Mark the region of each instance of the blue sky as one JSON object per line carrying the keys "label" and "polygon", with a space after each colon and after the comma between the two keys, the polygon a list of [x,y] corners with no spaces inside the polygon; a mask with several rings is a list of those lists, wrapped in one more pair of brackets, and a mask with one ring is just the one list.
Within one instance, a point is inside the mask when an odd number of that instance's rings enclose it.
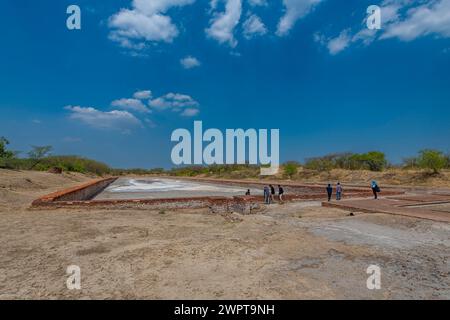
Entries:
{"label": "blue sky", "polygon": [[[202,120],[204,128],[280,128],[280,161],[297,160],[339,151],[365,152],[372,150],[385,151],[391,161],[396,162],[426,147],[450,151],[450,0],[423,1],[419,0],[344,1],[330,0],[152,0],[115,0],[27,1],[5,0],[0,8],[0,135],[10,139],[12,149],[28,151],[31,145],[53,145],[55,154],[76,154],[97,159],[116,167],[170,167],[171,132],[178,128],[193,128],[193,120]],[[370,32],[365,25],[366,9],[372,3],[382,8],[382,29]],[[66,8],[74,3],[81,8],[81,30],[68,30]]]}

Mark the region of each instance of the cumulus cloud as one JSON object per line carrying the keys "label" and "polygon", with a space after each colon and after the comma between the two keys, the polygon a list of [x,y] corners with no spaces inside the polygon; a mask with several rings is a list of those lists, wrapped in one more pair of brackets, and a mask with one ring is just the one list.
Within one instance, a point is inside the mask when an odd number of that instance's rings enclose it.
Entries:
{"label": "cumulus cloud", "polygon": [[243,24],[243,34],[245,38],[249,39],[255,36],[259,36],[263,35],[267,33],[267,29],[266,27],[259,17],[253,14],[246,19],[246,20]]}
{"label": "cumulus cloud", "polygon": [[148,107],[143,103],[143,100],[147,100],[152,98],[152,94],[151,90],[141,90],[143,91],[138,91],[133,94],[133,98],[124,98],[112,101],[111,106],[136,112],[149,113],[150,111]]}
{"label": "cumulus cloud", "polygon": [[135,92],[133,96],[136,99],[142,100],[146,99],[150,99],[152,96],[152,92],[149,90],[144,90],[136,92]]}
{"label": "cumulus cloud", "polygon": [[190,56],[188,56],[180,60],[180,64],[186,69],[191,69],[197,67],[198,67],[202,64],[200,62],[197,58]]}
{"label": "cumulus cloud", "polygon": [[[146,127],[153,128],[157,126],[147,115],[153,111],[162,112],[167,110],[184,117],[191,117],[197,115],[200,111],[198,102],[188,95],[177,93],[169,93],[158,98],[152,99],[152,92],[148,90],[134,92],[133,98],[126,98],[115,100],[111,103],[111,106],[127,110],[102,111],[92,107],[85,107],[69,105],[63,108],[70,112],[69,118],[94,128],[103,129],[119,130],[123,133],[131,133],[133,128],[138,127]],[[135,112],[138,118],[130,112]]]}
{"label": "cumulus cloud", "polygon": [[161,111],[166,110],[170,110],[179,113],[181,116],[190,117],[197,115],[200,111],[198,102],[188,95],[176,93],[168,93],[168,94],[152,100],[149,102],[149,106],[157,110]]}
{"label": "cumulus cloud", "polygon": [[316,6],[324,0],[283,0],[283,4],[285,8],[285,12],[278,24],[276,35],[283,36],[289,33],[289,32],[298,20],[306,16]]}
{"label": "cumulus cloud", "polygon": [[196,107],[200,104],[188,95],[176,93],[168,93],[168,94],[152,100],[149,103],[150,106],[156,109],[164,110],[165,109],[171,109],[175,111],[181,111],[181,108],[190,107]]}
{"label": "cumulus cloud", "polygon": [[185,109],[183,112],[182,111],[180,115],[186,117],[191,117],[195,116],[199,113],[199,109],[193,108],[189,108]]}
{"label": "cumulus cloud", "polygon": [[141,122],[135,116],[130,113],[126,111],[112,110],[114,111],[105,112],[91,107],[71,106],[66,106],[65,109],[71,112],[69,119],[75,120],[94,128],[101,129],[116,129],[124,131],[141,125]]}
{"label": "cumulus cloud", "polygon": [[111,106],[129,110],[132,111],[142,112],[147,113],[149,112],[149,109],[145,106],[141,100],[132,98],[124,98],[122,99],[114,100],[111,104]]}
{"label": "cumulus cloud", "polygon": [[[216,12],[213,13],[213,17],[210,22],[210,27],[206,29],[207,36],[216,40],[220,43],[228,43],[232,47],[236,47],[237,41],[234,36],[234,30],[239,23],[242,11],[242,0],[226,0],[225,11],[220,13]],[[211,8],[215,9],[217,6],[217,1],[212,0],[211,4]]]}
{"label": "cumulus cloud", "polygon": [[170,17],[165,14],[170,8],[192,4],[196,0],[132,0],[132,9],[122,9],[117,13],[110,17],[108,25],[112,30],[110,33],[109,38],[127,49],[142,50],[145,46],[145,42],[172,42],[174,38],[178,36],[179,30],[173,22]]}

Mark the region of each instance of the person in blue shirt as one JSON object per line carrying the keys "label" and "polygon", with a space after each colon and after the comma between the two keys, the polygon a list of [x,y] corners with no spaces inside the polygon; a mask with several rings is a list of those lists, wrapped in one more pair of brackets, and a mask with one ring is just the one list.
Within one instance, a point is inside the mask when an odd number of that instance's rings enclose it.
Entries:
{"label": "person in blue shirt", "polygon": [[371,183],[371,187],[374,195],[374,199],[378,199],[378,194],[380,191],[380,189],[376,181],[374,179]]}
{"label": "person in blue shirt", "polygon": [[341,184],[339,183],[341,182],[338,182],[336,188],[336,200],[339,200],[337,201],[341,200],[342,194],[343,189]]}

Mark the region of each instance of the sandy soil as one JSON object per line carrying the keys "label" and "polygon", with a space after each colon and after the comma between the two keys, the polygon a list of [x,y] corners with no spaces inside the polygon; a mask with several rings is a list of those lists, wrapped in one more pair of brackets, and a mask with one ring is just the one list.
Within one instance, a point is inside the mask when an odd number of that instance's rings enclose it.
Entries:
{"label": "sandy soil", "polygon": [[[207,211],[156,212],[141,210],[28,210],[29,203],[37,196],[90,179],[83,175],[56,175],[45,173],[8,171],[0,170],[0,299],[32,299],[107,299],[138,298],[163,299],[167,298],[206,299],[297,299],[320,298],[403,299],[407,298],[430,299],[450,299],[450,293],[450,225],[446,224],[403,217],[378,214],[357,214],[349,216],[348,212],[320,207],[318,202],[306,202],[271,206],[259,214],[249,216],[212,214]],[[66,286],[66,267],[77,264],[81,269],[81,290],[68,290]],[[366,269],[371,263],[381,267],[381,290],[368,290]]]}

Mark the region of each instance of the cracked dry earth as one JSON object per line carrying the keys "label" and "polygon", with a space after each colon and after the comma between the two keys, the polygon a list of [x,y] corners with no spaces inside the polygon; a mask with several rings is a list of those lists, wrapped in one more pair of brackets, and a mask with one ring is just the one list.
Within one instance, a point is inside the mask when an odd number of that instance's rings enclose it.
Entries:
{"label": "cracked dry earth", "polygon": [[[87,179],[81,176],[67,176],[45,179],[47,174],[16,173],[14,178],[0,172],[0,236],[0,299],[277,299],[450,299],[449,261],[450,251],[450,224],[382,214],[358,214],[350,217],[346,211],[320,207],[318,202],[301,202],[281,205],[273,204],[257,214],[244,216],[237,214],[226,215],[212,214],[207,211],[170,211],[73,209],[43,210],[28,210],[30,200],[55,189],[71,185]],[[77,264],[81,269],[81,290],[68,290],[66,286],[66,267]],[[367,290],[367,267],[374,264],[381,268],[381,290]],[[24,175],[31,181],[22,186]],[[31,185],[36,181],[41,181],[38,188]]]}

